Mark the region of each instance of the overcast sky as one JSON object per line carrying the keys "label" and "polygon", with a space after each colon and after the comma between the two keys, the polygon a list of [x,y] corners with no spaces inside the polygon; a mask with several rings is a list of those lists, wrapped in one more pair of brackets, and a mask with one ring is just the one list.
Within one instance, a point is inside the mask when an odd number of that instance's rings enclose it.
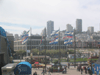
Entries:
{"label": "overcast sky", "polygon": [[100,0],[0,0],[0,26],[4,28],[7,31],[14,34],[20,34],[25,30],[29,30],[31,26],[32,28],[32,33],[34,34],[38,33],[39,35],[43,29],[47,26],[47,21],[51,20],[54,21],[54,29],[57,30],[60,26],[60,30],[65,30],[66,28],[66,24],[71,24],[75,29],[76,25],[76,19],[82,19],[82,23],[83,31],[86,31],[88,26],[94,26],[94,30],[97,31],[99,31],[100,29],[99,24],[100,26]]}

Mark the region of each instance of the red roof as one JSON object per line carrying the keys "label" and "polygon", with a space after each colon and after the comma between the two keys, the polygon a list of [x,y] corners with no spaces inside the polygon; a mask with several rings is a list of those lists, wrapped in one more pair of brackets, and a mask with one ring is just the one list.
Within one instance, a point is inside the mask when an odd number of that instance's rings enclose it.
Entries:
{"label": "red roof", "polygon": [[35,62],[34,64],[39,64],[39,62]]}

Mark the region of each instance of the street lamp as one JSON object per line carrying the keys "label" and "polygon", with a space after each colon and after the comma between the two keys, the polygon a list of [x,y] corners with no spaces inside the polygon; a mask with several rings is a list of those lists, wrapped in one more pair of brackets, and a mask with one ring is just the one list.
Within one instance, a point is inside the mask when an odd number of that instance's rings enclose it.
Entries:
{"label": "street lamp", "polygon": [[33,57],[32,53],[30,54],[31,60],[31,65],[32,63],[32,55]]}
{"label": "street lamp", "polygon": [[[100,54],[100,49],[99,51],[99,56]],[[98,48],[99,50],[99,45]]]}
{"label": "street lamp", "polygon": [[69,56],[68,58],[69,52],[67,52],[67,61],[69,61]]}
{"label": "street lamp", "polygon": [[[91,72],[92,70],[92,59],[93,53],[91,53]],[[92,75],[92,73],[90,74]]]}

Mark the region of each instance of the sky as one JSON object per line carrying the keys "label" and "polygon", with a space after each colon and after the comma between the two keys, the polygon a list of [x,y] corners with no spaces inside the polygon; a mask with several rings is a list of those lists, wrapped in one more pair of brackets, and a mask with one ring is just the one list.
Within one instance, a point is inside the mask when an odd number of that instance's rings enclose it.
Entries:
{"label": "sky", "polygon": [[65,30],[66,28],[66,24],[71,24],[75,29],[76,27],[76,19],[82,19],[82,29],[83,31],[87,31],[87,29],[89,26],[93,26],[94,27],[94,31],[99,31],[100,29],[100,0],[0,0],[0,26],[4,28],[6,31],[15,34],[19,34],[20,36],[24,30],[28,31],[30,28],[31,26],[32,30],[32,33],[35,34],[40,34],[43,29],[47,26],[47,21],[51,20],[54,21],[54,30],[56,30],[60,28],[60,30]]}

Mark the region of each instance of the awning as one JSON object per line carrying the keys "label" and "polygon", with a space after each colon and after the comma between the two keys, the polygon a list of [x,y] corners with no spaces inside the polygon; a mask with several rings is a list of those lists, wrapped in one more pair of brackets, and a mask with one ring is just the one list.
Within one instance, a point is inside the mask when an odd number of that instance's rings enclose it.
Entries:
{"label": "awning", "polygon": [[45,64],[40,64],[41,66],[45,66]]}
{"label": "awning", "polygon": [[31,69],[32,67],[30,63],[28,62],[19,62],[21,63],[17,64],[16,68],[14,70],[14,74],[20,74],[18,75],[23,74],[31,74]]}
{"label": "awning", "polygon": [[39,64],[39,62],[35,62],[34,64]]}

